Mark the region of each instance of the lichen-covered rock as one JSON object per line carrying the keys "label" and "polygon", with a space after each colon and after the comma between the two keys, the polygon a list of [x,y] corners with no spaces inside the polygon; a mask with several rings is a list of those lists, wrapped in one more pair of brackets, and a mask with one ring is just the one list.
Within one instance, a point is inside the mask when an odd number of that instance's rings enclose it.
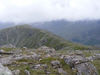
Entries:
{"label": "lichen-covered rock", "polygon": [[4,67],[1,63],[0,66],[0,75],[12,75],[12,72],[6,67]]}
{"label": "lichen-covered rock", "polygon": [[71,67],[72,68],[76,69],[77,71],[77,75],[98,75],[97,71],[94,65],[89,62],[85,57],[78,55],[73,55],[75,54],[67,56],[64,58],[64,59],[67,65],[68,63]]}

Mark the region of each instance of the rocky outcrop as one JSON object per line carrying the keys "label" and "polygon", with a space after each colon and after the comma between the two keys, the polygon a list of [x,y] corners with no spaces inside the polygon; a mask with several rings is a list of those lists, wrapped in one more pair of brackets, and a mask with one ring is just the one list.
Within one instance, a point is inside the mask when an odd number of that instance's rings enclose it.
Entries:
{"label": "rocky outcrop", "polygon": [[78,55],[72,54],[74,55],[69,55],[65,57],[64,58],[64,59],[67,65],[68,63],[72,69],[77,71],[77,75],[98,75],[97,71],[94,65],[89,62],[84,56]]}
{"label": "rocky outcrop", "polygon": [[55,68],[60,68],[60,63],[57,59],[56,61],[52,61],[51,64],[53,67],[53,68],[57,69]]}
{"label": "rocky outcrop", "polygon": [[[0,60],[0,73],[1,73],[0,75],[18,75],[22,74],[27,75],[42,75],[40,74],[49,75],[53,75],[51,74],[58,75],[99,75],[95,67],[90,61],[93,60],[100,59],[100,54],[96,54],[90,57],[85,57],[85,55],[83,55],[83,52],[78,50],[74,51],[71,51],[67,53],[63,53],[61,52],[55,51],[55,49],[44,46],[43,46],[39,48],[35,50],[36,49],[17,49],[13,50],[14,55],[1,55]],[[5,65],[10,68],[10,70],[7,68],[1,65]],[[1,52],[3,52],[2,49]],[[12,74],[11,72],[12,70]]]}
{"label": "rocky outcrop", "polygon": [[0,75],[13,75],[11,71],[6,67],[4,67],[0,62]]}
{"label": "rocky outcrop", "polygon": [[96,54],[94,55],[86,58],[90,61],[99,60],[100,60],[100,54]]}

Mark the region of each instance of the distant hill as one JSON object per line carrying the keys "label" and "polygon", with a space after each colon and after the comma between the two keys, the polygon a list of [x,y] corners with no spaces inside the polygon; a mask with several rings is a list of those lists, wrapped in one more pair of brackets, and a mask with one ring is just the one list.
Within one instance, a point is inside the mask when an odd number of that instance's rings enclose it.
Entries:
{"label": "distant hill", "polygon": [[0,46],[8,44],[16,45],[14,46],[19,47],[24,47],[33,48],[37,48],[41,46],[45,45],[49,47],[52,47],[56,49],[64,49],[62,48],[71,49],[93,49],[90,47],[81,45],[73,43],[70,42],[63,39],[62,38],[55,35],[49,32],[43,30],[37,29],[27,25],[23,25],[21,26],[17,26],[13,27],[0,30]]}
{"label": "distant hill", "polygon": [[79,43],[87,45],[100,46],[100,20],[86,21],[79,21],[73,22],[62,20],[57,20],[59,21],[54,21],[41,23],[37,23],[33,24],[35,23],[31,24],[35,27],[47,30],[53,33],[55,33],[55,34],[60,36],[67,40],[71,40],[70,41]]}
{"label": "distant hill", "polygon": [[16,25],[14,23],[10,22],[0,22],[0,29],[2,29],[10,27]]}

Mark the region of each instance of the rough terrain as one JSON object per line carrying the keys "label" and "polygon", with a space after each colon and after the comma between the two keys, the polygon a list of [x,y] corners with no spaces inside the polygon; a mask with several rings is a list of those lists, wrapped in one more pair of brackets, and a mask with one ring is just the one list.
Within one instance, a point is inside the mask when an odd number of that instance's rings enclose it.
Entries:
{"label": "rough terrain", "polygon": [[100,63],[100,51],[98,50],[86,50],[82,51],[78,50],[68,50],[64,51],[66,50],[57,51],[53,48],[51,48],[44,46],[39,47],[41,48],[33,49],[29,49],[25,47],[21,48],[17,48],[13,47],[7,48],[6,47],[0,48],[1,49],[0,52],[0,75],[100,75],[100,67],[99,69]]}

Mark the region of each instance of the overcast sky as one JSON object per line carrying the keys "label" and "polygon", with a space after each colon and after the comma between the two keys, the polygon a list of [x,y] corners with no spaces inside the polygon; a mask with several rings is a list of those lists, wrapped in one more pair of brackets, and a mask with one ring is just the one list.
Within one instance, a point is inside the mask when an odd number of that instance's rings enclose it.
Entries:
{"label": "overcast sky", "polygon": [[0,0],[0,21],[2,21],[6,22],[6,21],[10,22],[14,22],[18,23],[23,22],[33,22],[48,21],[53,20],[64,19],[72,21],[82,20],[89,19],[100,19],[100,0]]}

